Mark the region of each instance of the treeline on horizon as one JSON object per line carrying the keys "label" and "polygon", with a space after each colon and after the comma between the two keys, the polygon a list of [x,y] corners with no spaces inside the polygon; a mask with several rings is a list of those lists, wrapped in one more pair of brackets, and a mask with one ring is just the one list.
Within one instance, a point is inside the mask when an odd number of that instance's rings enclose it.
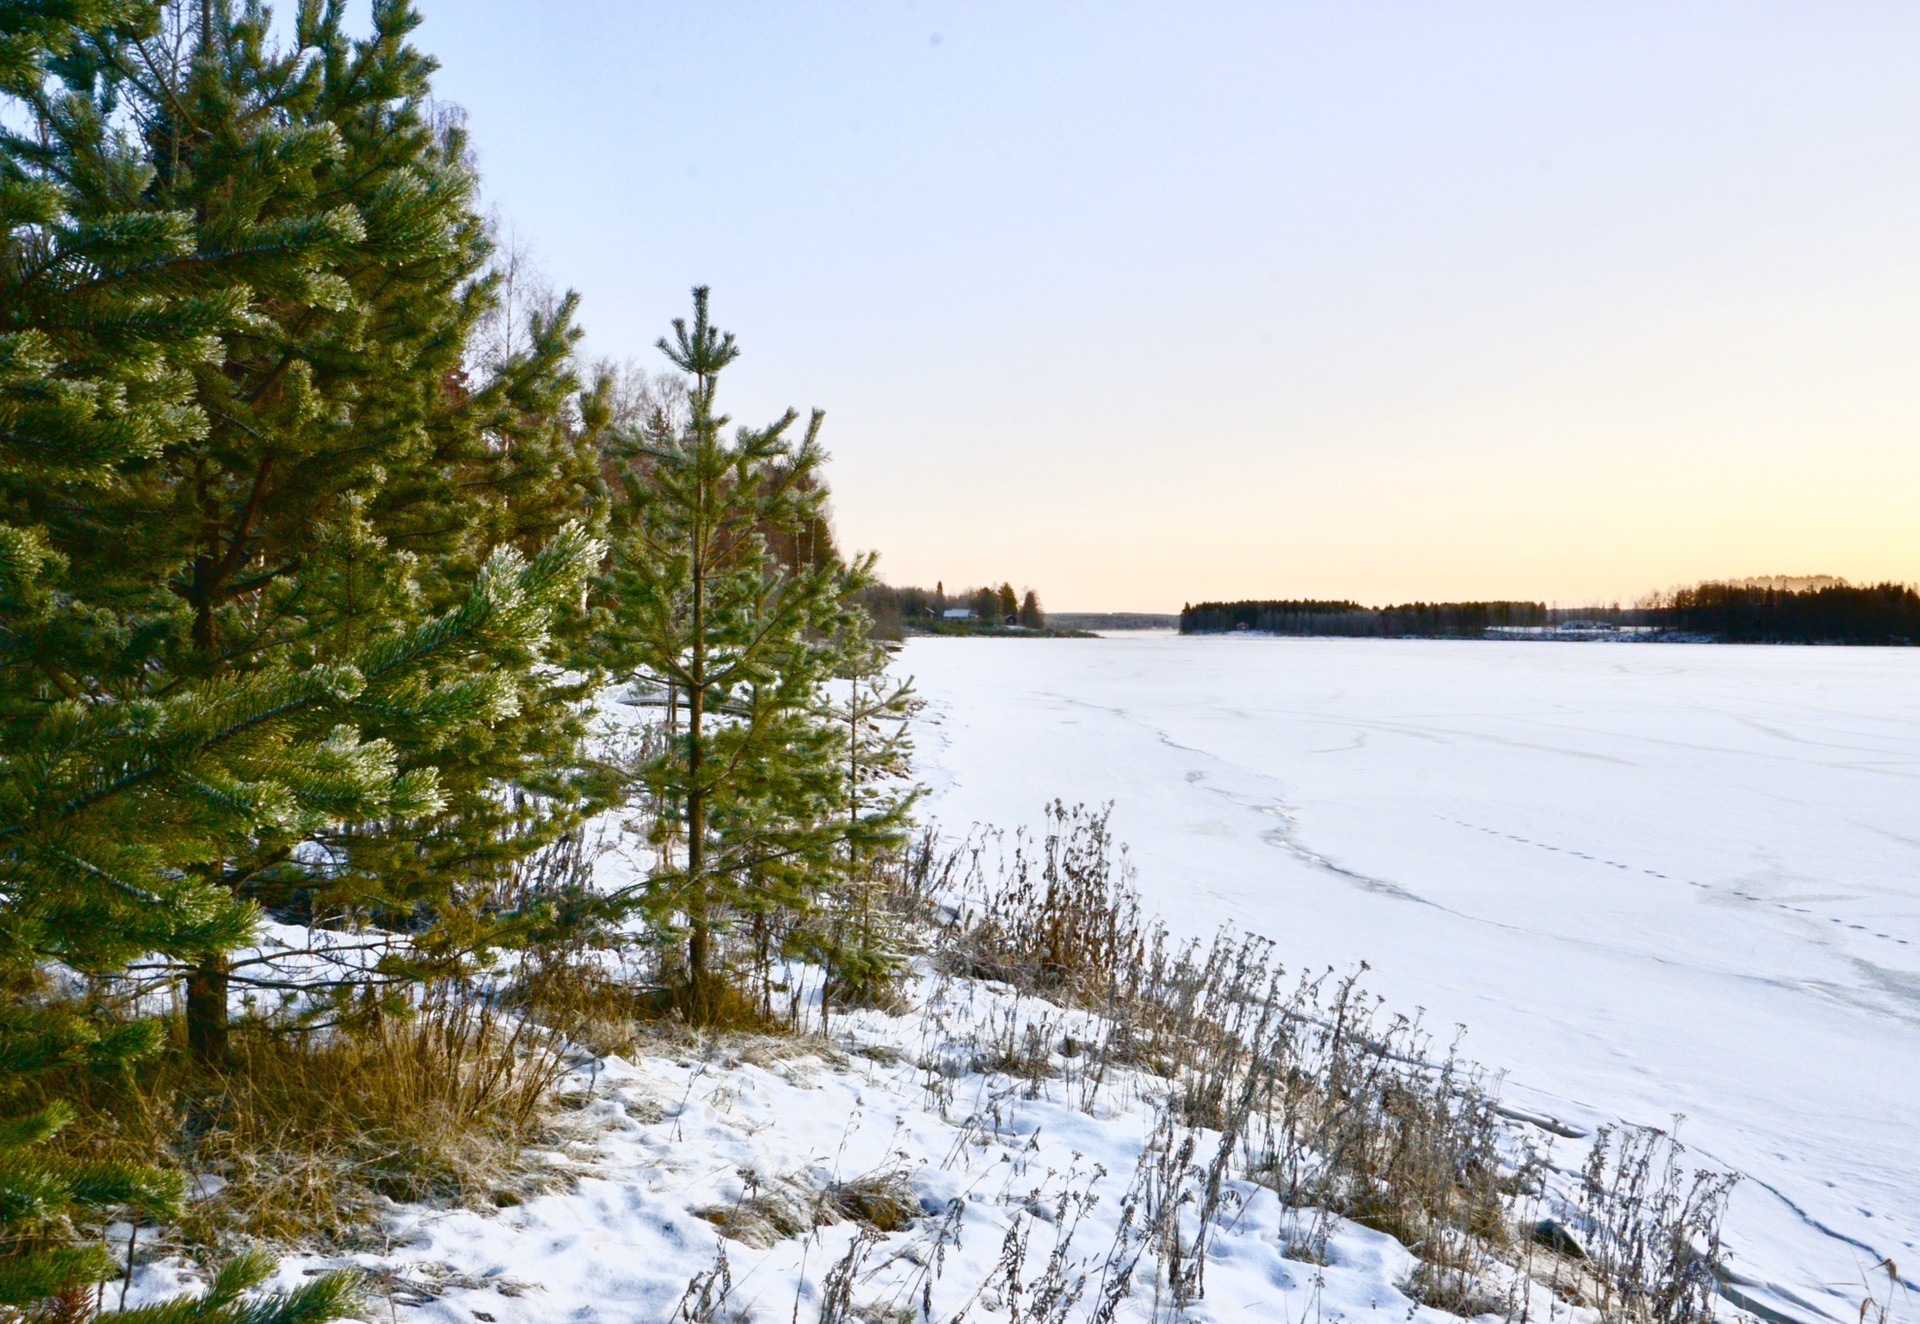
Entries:
{"label": "treeline on horizon", "polygon": [[1552,614],[1544,604],[1529,602],[1414,603],[1375,608],[1344,600],[1277,600],[1189,604],[1181,610],[1179,630],[1184,634],[1245,631],[1284,635],[1311,635],[1357,637],[1477,637],[1493,626],[1545,626]]}
{"label": "treeline on horizon", "polygon": [[1646,623],[1686,634],[1711,636],[1727,642],[1776,643],[1910,644],[1920,639],[1920,593],[1913,586],[1888,582],[1863,587],[1836,582],[1803,589],[1784,588],[1765,583],[1708,582],[1674,591],[1648,603]]}
{"label": "treeline on horizon", "polygon": [[[1052,629],[1037,594],[1031,587],[1017,593],[1010,583],[971,587],[949,595],[942,580],[932,589],[872,584],[860,593],[860,603],[872,621],[875,636],[899,640],[909,631],[921,633],[974,634],[1009,631],[1048,632]],[[966,612],[964,616],[949,617],[949,612]]]}
{"label": "treeline on horizon", "polygon": [[1559,608],[1538,602],[1508,601],[1403,604],[1369,608],[1348,600],[1254,600],[1189,604],[1181,609],[1181,634],[1249,632],[1292,636],[1478,638],[1493,629],[1545,629],[1577,626],[1638,627],[1646,637],[1705,639],[1737,643],[1826,643],[1868,645],[1911,644],[1920,639],[1920,594],[1913,586],[1887,582],[1859,587],[1827,576],[1798,580],[1776,578],[1708,582],[1650,595],[1634,604]]}

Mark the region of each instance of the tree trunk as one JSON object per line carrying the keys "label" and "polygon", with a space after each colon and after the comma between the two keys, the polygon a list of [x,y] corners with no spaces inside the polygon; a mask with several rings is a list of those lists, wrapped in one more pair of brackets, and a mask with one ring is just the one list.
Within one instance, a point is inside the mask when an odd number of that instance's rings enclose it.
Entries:
{"label": "tree trunk", "polygon": [[[688,769],[687,792],[688,868],[688,963],[689,991],[694,1005],[699,1005],[709,965],[708,894],[704,875],[706,798],[701,784],[706,651],[705,624],[706,591],[705,532],[696,519],[691,560],[691,654],[686,684]],[[710,380],[703,374],[698,383],[702,393],[710,390]],[[703,450],[711,441],[703,432],[700,439]]]}
{"label": "tree trunk", "polygon": [[[186,1034],[190,1058],[199,1066],[222,1066],[226,1061],[228,1042],[228,962],[224,952],[204,953],[188,973],[186,993]],[[188,598],[195,611],[190,640],[208,674],[220,669],[219,642],[214,607],[222,558],[221,537],[222,520],[203,467],[200,474],[198,492],[205,520],[203,549],[194,560]],[[203,44],[210,44],[213,0],[202,0]],[[204,866],[210,882],[225,883],[225,868],[220,864]],[[243,527],[235,533],[236,545],[246,531]]]}
{"label": "tree trunk", "polygon": [[687,910],[690,929],[688,941],[688,965],[689,983],[696,996],[707,977],[710,963],[708,891],[704,875],[706,796],[700,782],[702,767],[703,687],[697,684],[689,686],[687,709],[688,771],[687,813],[688,847],[688,893]]}
{"label": "tree trunk", "polygon": [[196,1064],[217,1066],[225,1062],[228,1046],[228,962],[224,953],[211,953],[202,957],[189,973],[187,981],[186,1030],[189,1053]]}

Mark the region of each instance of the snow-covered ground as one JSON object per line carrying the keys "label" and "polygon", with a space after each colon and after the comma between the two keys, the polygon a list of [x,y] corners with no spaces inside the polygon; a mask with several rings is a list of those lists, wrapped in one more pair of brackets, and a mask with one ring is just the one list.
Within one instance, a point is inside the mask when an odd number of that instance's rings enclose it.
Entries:
{"label": "snow-covered ground", "polygon": [[[1128,1271],[1140,1245],[1138,1211],[1127,1213],[1154,1116],[1118,1071],[1089,1110],[1082,1082],[1057,1078],[1040,1086],[972,1070],[972,1048],[951,1035],[1002,1016],[1062,1024],[1060,1009],[979,982],[916,980],[911,1014],[852,1013],[840,1019],[831,1060],[796,1042],[585,1063],[560,1085],[579,1109],[544,1159],[555,1190],[499,1212],[396,1205],[387,1227],[390,1249],[331,1256],[291,1255],[280,1264],[278,1286],[324,1269],[357,1267],[370,1274],[372,1318],[535,1324],[556,1320],[640,1324],[683,1320],[935,1324],[1087,1320],[1110,1293],[1118,1322],[1173,1319],[1164,1286],[1156,1287],[1152,1248]],[[1391,1237],[1333,1218],[1322,1265],[1287,1256],[1312,1233],[1313,1212],[1285,1210],[1268,1188],[1231,1180],[1208,1254],[1203,1297],[1181,1319],[1299,1324],[1459,1324],[1455,1317],[1413,1304],[1400,1289],[1415,1262]],[[860,1225],[843,1218],[805,1233],[723,1240],[710,1218],[757,1196],[791,1210],[841,1185],[899,1189],[919,1208],[911,1226],[860,1243]],[[177,1259],[143,1271],[131,1300],[143,1303],[192,1286]],[[1592,1311],[1570,1311],[1536,1295],[1535,1319],[1592,1324]],[[713,1276],[724,1247],[726,1291],[710,1279],[705,1314],[689,1282]],[[847,1265],[848,1292],[833,1314],[835,1265]],[[1055,1312],[1042,1305],[1048,1290],[1081,1285]],[[1202,1132],[1196,1163],[1205,1166],[1212,1133]]]}
{"label": "snow-covered ground", "polygon": [[[980,1061],[985,1026],[1021,1043],[1031,1025],[1045,1044],[1091,1034],[1088,1017],[993,983],[939,977],[922,961],[899,1014],[848,1010],[836,1016],[830,1048],[817,1039],[728,1039],[576,1061],[557,1086],[561,1105],[543,1150],[529,1157],[546,1190],[500,1210],[392,1205],[376,1250],[285,1253],[272,1286],[288,1289],[325,1270],[357,1268],[367,1276],[366,1318],[464,1323],[737,1324],[830,1320],[837,1324],[1057,1324],[1094,1319],[1105,1304],[1116,1324],[1176,1319],[1314,1324],[1459,1324],[1457,1318],[1412,1302],[1402,1289],[1417,1263],[1393,1238],[1333,1216],[1282,1206],[1271,1188],[1229,1176],[1208,1236],[1203,1297],[1176,1313],[1156,1241],[1146,1235],[1142,1199],[1178,1210],[1188,1250],[1219,1133],[1176,1126],[1156,1132],[1162,1079],[1114,1065],[1090,1076],[1085,1053],[1050,1053],[1046,1070],[1012,1077]],[[197,1289],[203,1275],[175,1254],[142,1264],[125,1302],[138,1306]],[[883,1233],[834,1213],[809,1228],[823,1199],[889,1194],[900,1214]],[[1545,1324],[1593,1324],[1596,1316],[1532,1292],[1531,1317]],[[1188,1137],[1196,1143],[1189,1161],[1162,1161]],[[124,1246],[132,1229],[120,1223],[107,1236]],[[218,1176],[200,1176],[195,1188],[218,1192]]]}
{"label": "snow-covered ground", "polygon": [[[1288,1324],[1460,1324],[1407,1295],[1418,1261],[1393,1238],[1319,1210],[1283,1207],[1271,1186],[1243,1179],[1240,1144],[1166,1112],[1167,1080],[1087,1049],[1104,1038],[1092,1016],[993,982],[941,975],[919,955],[897,1011],[839,1009],[830,1037],[684,1038],[666,1030],[624,1056],[597,1056],[573,1044],[548,1127],[525,1172],[500,1173],[504,1208],[392,1203],[357,1251],[283,1247],[274,1285],[288,1289],[325,1270],[355,1268],[367,1275],[367,1318],[458,1324],[832,1321],[836,1324],[1069,1324],[1081,1321],[1284,1321]],[[268,923],[236,968],[293,982],[340,965],[364,968],[403,936],[348,935]],[[109,1227],[108,1243],[141,1251],[122,1300],[136,1306],[197,1289],[205,1274],[165,1244],[141,1247],[132,1227]],[[1594,1311],[1568,1307],[1500,1265],[1484,1264],[1478,1284],[1543,1324],[1595,1324]],[[603,886],[631,883],[652,858],[643,835],[616,812],[602,819],[596,870]],[[1189,1279],[1195,1240],[1206,1227],[1202,1295],[1176,1310],[1173,1262],[1146,1210],[1175,1210]],[[611,692],[601,700],[607,721],[629,734],[646,716]],[[858,1222],[876,1193],[897,1202],[883,1228]],[[219,1173],[194,1174],[196,1198],[217,1196],[226,1183]],[[817,1010],[817,970],[795,968],[805,1003]],[[1528,1202],[1515,1215],[1561,1214],[1560,1206]],[[1211,1205],[1209,1167],[1218,1161],[1225,1177]]]}
{"label": "snow-covered ground", "polygon": [[903,659],[930,705],[919,726],[919,764],[944,825],[1036,823],[1045,800],[1113,801],[1115,836],[1130,844],[1146,906],[1185,935],[1229,924],[1271,936],[1296,966],[1371,962],[1373,987],[1438,1023],[1466,1024],[1470,1054],[1507,1072],[1506,1099],[1593,1125],[1614,1119],[1657,1125],[1684,1113],[1683,1141],[1746,1175],[1728,1216],[1735,1269],[1793,1317],[1852,1319],[1870,1266],[1883,1257],[1920,1267],[1920,650],[1152,636],[1094,640],[913,640]]}

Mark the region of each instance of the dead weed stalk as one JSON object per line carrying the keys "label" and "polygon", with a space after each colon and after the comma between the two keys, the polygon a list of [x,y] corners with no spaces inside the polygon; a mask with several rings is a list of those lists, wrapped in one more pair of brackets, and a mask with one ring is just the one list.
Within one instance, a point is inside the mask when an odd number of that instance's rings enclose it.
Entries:
{"label": "dead weed stalk", "polygon": [[[943,1024],[923,1026],[928,1087],[944,1111],[954,1100],[955,1079],[969,1070],[1013,1078],[1030,1099],[1061,1078],[1088,1111],[1117,1085],[1156,1104],[1159,1125],[1141,1161],[1095,1292],[1109,1316],[1147,1260],[1157,1297],[1178,1313],[1202,1297],[1209,1230],[1237,1211],[1245,1181],[1271,1187],[1289,1209],[1337,1214],[1396,1237],[1419,1257],[1405,1288],[1419,1301],[1450,1311],[1518,1317],[1528,1311],[1527,1272],[1538,1249],[1520,1227],[1521,1204],[1539,1197],[1543,1173],[1531,1144],[1498,1114],[1496,1084],[1449,1046],[1440,1052],[1419,1017],[1392,1014],[1359,984],[1367,969],[1289,976],[1266,940],[1223,932],[1209,942],[1183,942],[1143,919],[1129,864],[1111,837],[1107,812],[1053,803],[1040,838],[982,832],[944,852],[930,830],[913,844],[888,904],[926,929],[934,970],[953,980],[983,980],[1058,1011],[1005,1009],[959,1019],[971,1051],[941,1046]],[[1582,1224],[1591,1240],[1593,1301],[1605,1319],[1649,1324],[1701,1324],[1709,1312],[1728,1178],[1701,1170],[1686,1178],[1668,1136],[1601,1133],[1579,1187]],[[1316,1213],[1290,1254],[1322,1261],[1328,1226]]]}

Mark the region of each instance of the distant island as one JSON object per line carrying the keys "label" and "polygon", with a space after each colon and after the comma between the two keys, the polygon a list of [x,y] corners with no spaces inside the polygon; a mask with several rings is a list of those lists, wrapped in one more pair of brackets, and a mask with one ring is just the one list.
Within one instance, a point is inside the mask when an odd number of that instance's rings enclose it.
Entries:
{"label": "distant island", "polygon": [[932,589],[875,584],[860,592],[860,603],[870,617],[875,637],[897,640],[913,635],[1013,637],[1091,637],[1087,628],[1071,623],[1068,618],[1050,619],[1033,588],[1018,594],[1009,583],[968,588],[949,595],[942,580]]}
{"label": "distant island", "polygon": [[872,620],[875,637],[898,640],[914,635],[1013,637],[1092,638],[1100,631],[1173,631],[1180,628],[1182,617],[1172,613],[1122,612],[1088,613],[1047,613],[1041,606],[1038,594],[1031,588],[1017,593],[1010,584],[962,589],[950,595],[941,581],[932,589],[875,584],[861,592],[860,602]]}
{"label": "distant island", "polygon": [[1871,645],[1910,645],[1920,640],[1920,594],[1913,586],[1893,583],[1857,587],[1832,576],[1768,577],[1704,583],[1647,596],[1635,604],[1559,608],[1528,601],[1413,603],[1369,608],[1348,600],[1253,600],[1187,604],[1178,618],[1181,634],[1253,633],[1295,636],[1450,638],[1593,639]]}

